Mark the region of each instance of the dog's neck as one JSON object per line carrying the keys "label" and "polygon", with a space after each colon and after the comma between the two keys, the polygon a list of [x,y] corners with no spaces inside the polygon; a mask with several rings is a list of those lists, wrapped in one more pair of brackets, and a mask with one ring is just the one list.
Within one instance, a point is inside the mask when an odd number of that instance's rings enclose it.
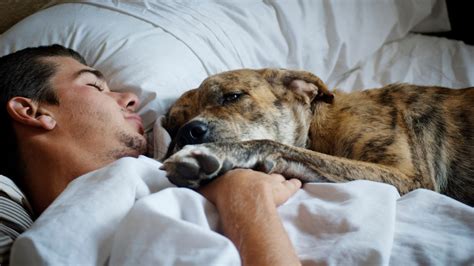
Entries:
{"label": "dog's neck", "polygon": [[333,119],[334,111],[333,113],[335,103],[330,104],[322,102],[317,102],[312,105],[312,115],[308,132],[307,136],[308,140],[306,148],[309,149],[329,154],[333,154],[333,147],[335,147],[333,132],[338,132],[333,130],[338,126],[334,122],[335,120]]}

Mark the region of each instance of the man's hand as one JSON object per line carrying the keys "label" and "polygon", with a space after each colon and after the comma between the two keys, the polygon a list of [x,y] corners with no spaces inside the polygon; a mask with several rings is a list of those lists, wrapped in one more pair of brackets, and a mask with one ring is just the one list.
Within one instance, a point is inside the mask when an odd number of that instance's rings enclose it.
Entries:
{"label": "man's hand", "polygon": [[230,238],[239,250],[244,265],[300,265],[299,260],[279,217],[276,208],[288,200],[301,186],[301,182],[296,179],[286,180],[283,176],[275,174],[270,175],[252,170],[237,169],[228,172],[200,189],[201,193],[209,200],[215,204],[220,215],[222,229],[225,235]]}
{"label": "man's hand", "polygon": [[[227,201],[235,197],[242,197],[247,195],[250,196],[256,196],[255,192],[264,193],[271,193],[275,205],[278,206],[287,201],[301,186],[301,181],[297,179],[286,180],[282,175],[276,174],[271,174],[269,175],[261,172],[245,169],[236,169],[228,172],[224,175],[218,178],[206,186],[203,187],[199,190],[201,194],[216,205],[227,204]],[[239,193],[239,195],[235,195],[234,193]]]}

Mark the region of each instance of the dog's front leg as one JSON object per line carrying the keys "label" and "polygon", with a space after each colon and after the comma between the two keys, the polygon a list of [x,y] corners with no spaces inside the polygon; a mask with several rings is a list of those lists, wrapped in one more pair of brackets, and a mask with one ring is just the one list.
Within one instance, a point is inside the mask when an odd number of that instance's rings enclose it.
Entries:
{"label": "dog's front leg", "polygon": [[[249,145],[245,142],[239,142],[235,143],[209,143],[193,145],[188,145],[163,162],[161,169],[167,171],[167,176],[171,182],[178,186],[183,186],[195,188],[232,169],[237,168],[254,168],[259,162],[259,153],[250,151],[254,145]],[[260,170],[264,170],[265,164],[263,164]]]}
{"label": "dog's front leg", "polygon": [[418,188],[435,189],[434,183],[430,182],[430,178],[423,178],[423,176],[407,175],[396,168],[390,166],[329,155],[297,147],[285,145],[277,142],[266,140],[257,140],[253,141],[243,142],[244,145],[255,147],[247,149],[257,151],[257,158],[262,162],[267,161],[265,165],[270,165],[273,163],[272,167],[267,167],[267,172],[279,173],[288,178],[292,177],[297,178],[305,182],[319,182],[323,181],[338,182],[344,182],[356,180],[367,180],[386,183],[395,186],[402,195],[410,191]]}
{"label": "dog's front leg", "polygon": [[162,169],[167,170],[167,175],[171,181],[178,186],[197,187],[201,184],[207,182],[233,168],[247,168],[254,169],[269,173],[279,173],[288,178],[297,178],[305,182],[319,182],[323,181],[338,182],[344,182],[363,179],[391,184],[397,187],[400,193],[405,193],[419,187],[429,188],[429,184],[421,184],[422,179],[410,178],[395,168],[373,163],[352,160],[320,153],[305,149],[286,145],[270,140],[253,140],[244,142],[224,143],[210,143],[195,145],[188,145],[165,161]]}
{"label": "dog's front leg", "polygon": [[304,149],[293,151],[298,148],[288,146],[269,140],[252,140],[248,141],[227,143],[209,143],[194,145],[188,145],[173,155],[164,162],[162,169],[166,171],[167,175],[171,182],[179,186],[183,186],[195,188],[232,169],[237,168],[246,168],[253,169],[269,173],[280,173],[288,177],[295,177],[303,180],[320,181],[326,180],[310,167],[292,160],[288,160],[282,155],[291,151],[291,154],[305,151]]}

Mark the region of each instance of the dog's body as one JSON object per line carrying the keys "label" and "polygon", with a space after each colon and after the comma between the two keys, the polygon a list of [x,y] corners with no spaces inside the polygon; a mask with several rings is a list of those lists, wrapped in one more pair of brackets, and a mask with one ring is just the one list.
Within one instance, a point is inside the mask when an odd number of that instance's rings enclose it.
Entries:
{"label": "dog's body", "polygon": [[277,69],[250,70],[244,69],[214,75],[205,80],[198,89],[187,92],[170,108],[165,125],[173,139],[168,155],[175,154],[165,161],[163,167],[171,181],[177,185],[195,187],[233,168],[250,168],[279,173],[287,177],[296,177],[307,182],[329,181],[336,182],[364,179],[392,184],[403,194],[417,188],[426,188],[440,192],[473,206],[474,202],[474,88],[452,89],[437,87],[425,87],[403,84],[394,84],[382,88],[348,93],[329,91],[320,79],[308,72]]}

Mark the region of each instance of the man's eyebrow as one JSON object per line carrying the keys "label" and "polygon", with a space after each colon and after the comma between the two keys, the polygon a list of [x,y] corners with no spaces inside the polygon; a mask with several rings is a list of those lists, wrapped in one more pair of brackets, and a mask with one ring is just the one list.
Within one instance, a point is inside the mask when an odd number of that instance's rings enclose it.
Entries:
{"label": "man's eyebrow", "polygon": [[102,81],[105,81],[104,75],[99,70],[91,69],[82,69],[75,73],[75,78],[77,78],[84,74],[89,73],[94,75],[99,79]]}

